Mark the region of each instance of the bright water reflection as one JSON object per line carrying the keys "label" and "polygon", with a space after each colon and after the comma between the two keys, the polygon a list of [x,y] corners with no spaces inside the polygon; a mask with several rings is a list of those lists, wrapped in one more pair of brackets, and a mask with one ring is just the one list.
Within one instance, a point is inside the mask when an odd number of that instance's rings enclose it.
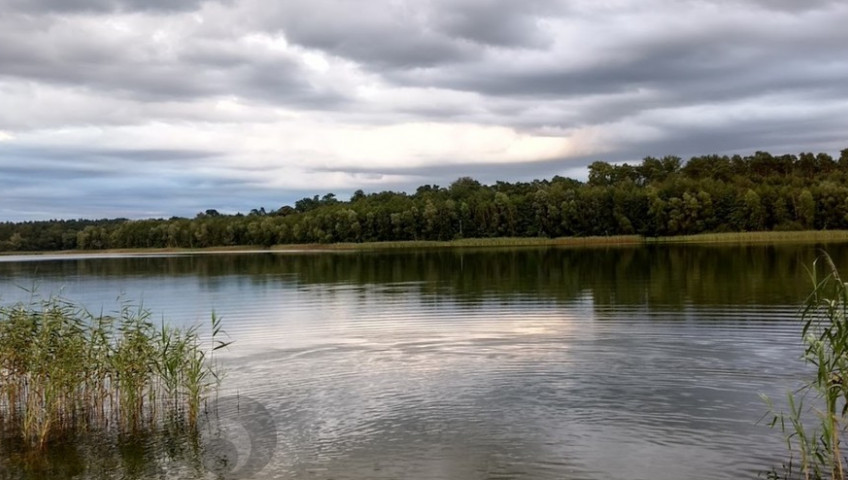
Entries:
{"label": "bright water reflection", "polygon": [[[213,308],[222,317],[235,344],[225,358],[229,372],[225,391],[258,401],[272,414],[277,430],[275,455],[255,478],[384,479],[626,479],[749,478],[781,458],[782,448],[778,434],[755,424],[765,409],[757,393],[780,397],[803,378],[798,337],[797,307],[809,291],[803,268],[817,255],[814,246],[752,247],[681,247],[565,250],[547,249],[367,253],[269,254],[51,259],[40,261],[13,259],[0,262],[0,283],[4,304],[27,297],[18,287],[36,284],[42,293],[60,291],[94,309],[113,309],[121,292],[175,323],[205,322]],[[846,265],[848,248],[829,246],[839,265]],[[175,469],[172,478],[207,475],[190,469]],[[152,477],[155,473],[142,471],[136,478]]]}

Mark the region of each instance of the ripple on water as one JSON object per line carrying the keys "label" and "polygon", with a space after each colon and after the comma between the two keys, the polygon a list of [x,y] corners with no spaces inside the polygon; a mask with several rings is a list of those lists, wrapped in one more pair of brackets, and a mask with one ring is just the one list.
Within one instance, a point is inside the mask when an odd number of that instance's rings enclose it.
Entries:
{"label": "ripple on water", "polygon": [[[800,366],[786,369],[786,359],[797,357],[794,312],[779,308],[753,319],[724,310],[699,309],[697,321],[675,311],[640,319],[631,312],[624,320],[587,318],[560,306],[536,305],[531,315],[514,305],[483,309],[455,318],[445,318],[443,311],[420,309],[401,324],[391,320],[396,304],[388,303],[378,315],[355,314],[348,319],[357,329],[324,330],[322,338],[333,342],[308,347],[270,349],[232,360],[231,369],[251,368],[243,377],[268,379],[261,385],[245,386],[245,391],[262,398],[279,414],[281,436],[300,440],[286,444],[298,452],[275,466],[294,475],[313,464],[343,478],[390,478],[400,472],[413,478],[455,478],[487,472],[488,478],[525,474],[529,478],[649,478],[694,478],[733,457],[734,466],[723,479],[758,469],[779,450],[779,439],[754,424],[764,410],[757,393],[774,391],[776,377],[789,384],[804,373]],[[672,462],[672,466],[657,474],[656,462]],[[751,439],[757,440],[742,453],[738,450]]]}

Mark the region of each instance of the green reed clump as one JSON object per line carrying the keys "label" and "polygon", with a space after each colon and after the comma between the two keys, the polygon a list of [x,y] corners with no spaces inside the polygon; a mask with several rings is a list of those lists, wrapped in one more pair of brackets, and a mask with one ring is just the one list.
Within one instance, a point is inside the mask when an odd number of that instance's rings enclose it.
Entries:
{"label": "green reed clump", "polygon": [[162,323],[158,328],[150,321],[150,313],[142,308],[125,304],[115,315],[94,315],[64,299],[50,298],[0,308],[0,430],[18,436],[28,445],[44,448],[49,440],[92,430],[136,431],[163,423],[180,423],[194,429],[201,405],[220,383],[221,374],[212,353],[228,344],[218,339],[222,333],[220,317],[212,316],[211,342],[202,340],[197,326],[181,330]]}
{"label": "green reed clump", "polygon": [[[775,470],[769,472],[768,478],[792,478],[845,480],[848,462],[842,450],[848,427],[848,283],[843,282],[831,258],[827,254],[814,262],[810,274],[814,289],[807,300],[803,315],[802,335],[804,346],[804,361],[815,367],[816,376],[802,389],[788,394],[789,413],[773,414],[771,426],[778,426],[784,434],[790,457],[781,474]],[[822,272],[818,271],[820,262],[826,263]],[[769,401],[770,411],[774,412],[773,406]]]}

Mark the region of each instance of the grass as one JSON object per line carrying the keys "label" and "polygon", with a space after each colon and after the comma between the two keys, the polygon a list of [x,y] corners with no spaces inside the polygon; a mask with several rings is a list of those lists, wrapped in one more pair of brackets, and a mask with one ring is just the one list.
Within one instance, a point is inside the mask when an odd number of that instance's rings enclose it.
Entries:
{"label": "grass", "polygon": [[775,413],[772,403],[766,398],[772,415],[771,426],[779,428],[783,432],[790,458],[781,471],[773,470],[766,477],[773,479],[789,478],[846,480],[848,461],[842,451],[842,445],[848,438],[848,285],[843,281],[830,257],[825,255],[814,262],[809,274],[814,288],[807,300],[803,315],[802,335],[804,346],[804,361],[815,368],[815,376],[801,391],[788,393],[789,413]]}
{"label": "grass", "polygon": [[7,435],[18,436],[24,444],[43,450],[52,439],[70,438],[83,431],[104,431],[135,432],[166,423],[196,428],[201,406],[220,383],[221,374],[213,357],[214,352],[228,344],[217,339],[221,332],[221,320],[213,314],[211,343],[202,342],[197,327],[179,329],[163,324],[157,327],[150,319],[150,312],[124,303],[115,315],[94,315],[64,299],[48,298],[0,308],[0,426]]}

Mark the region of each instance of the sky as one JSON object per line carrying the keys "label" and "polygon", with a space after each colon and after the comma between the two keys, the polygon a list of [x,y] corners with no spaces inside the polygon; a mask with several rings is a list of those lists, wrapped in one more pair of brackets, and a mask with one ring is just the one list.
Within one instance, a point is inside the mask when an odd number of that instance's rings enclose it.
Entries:
{"label": "sky", "polygon": [[583,179],[591,161],[638,162],[646,156],[770,152],[775,153],[826,152],[836,156],[848,143],[848,2],[839,0],[151,0],[0,0],[0,221],[115,217],[138,218],[188,216],[213,208],[225,213],[247,212],[253,208],[276,209],[303,197],[332,192],[344,200],[354,191],[413,191],[422,184],[446,185],[467,175],[486,183],[566,176]]}

